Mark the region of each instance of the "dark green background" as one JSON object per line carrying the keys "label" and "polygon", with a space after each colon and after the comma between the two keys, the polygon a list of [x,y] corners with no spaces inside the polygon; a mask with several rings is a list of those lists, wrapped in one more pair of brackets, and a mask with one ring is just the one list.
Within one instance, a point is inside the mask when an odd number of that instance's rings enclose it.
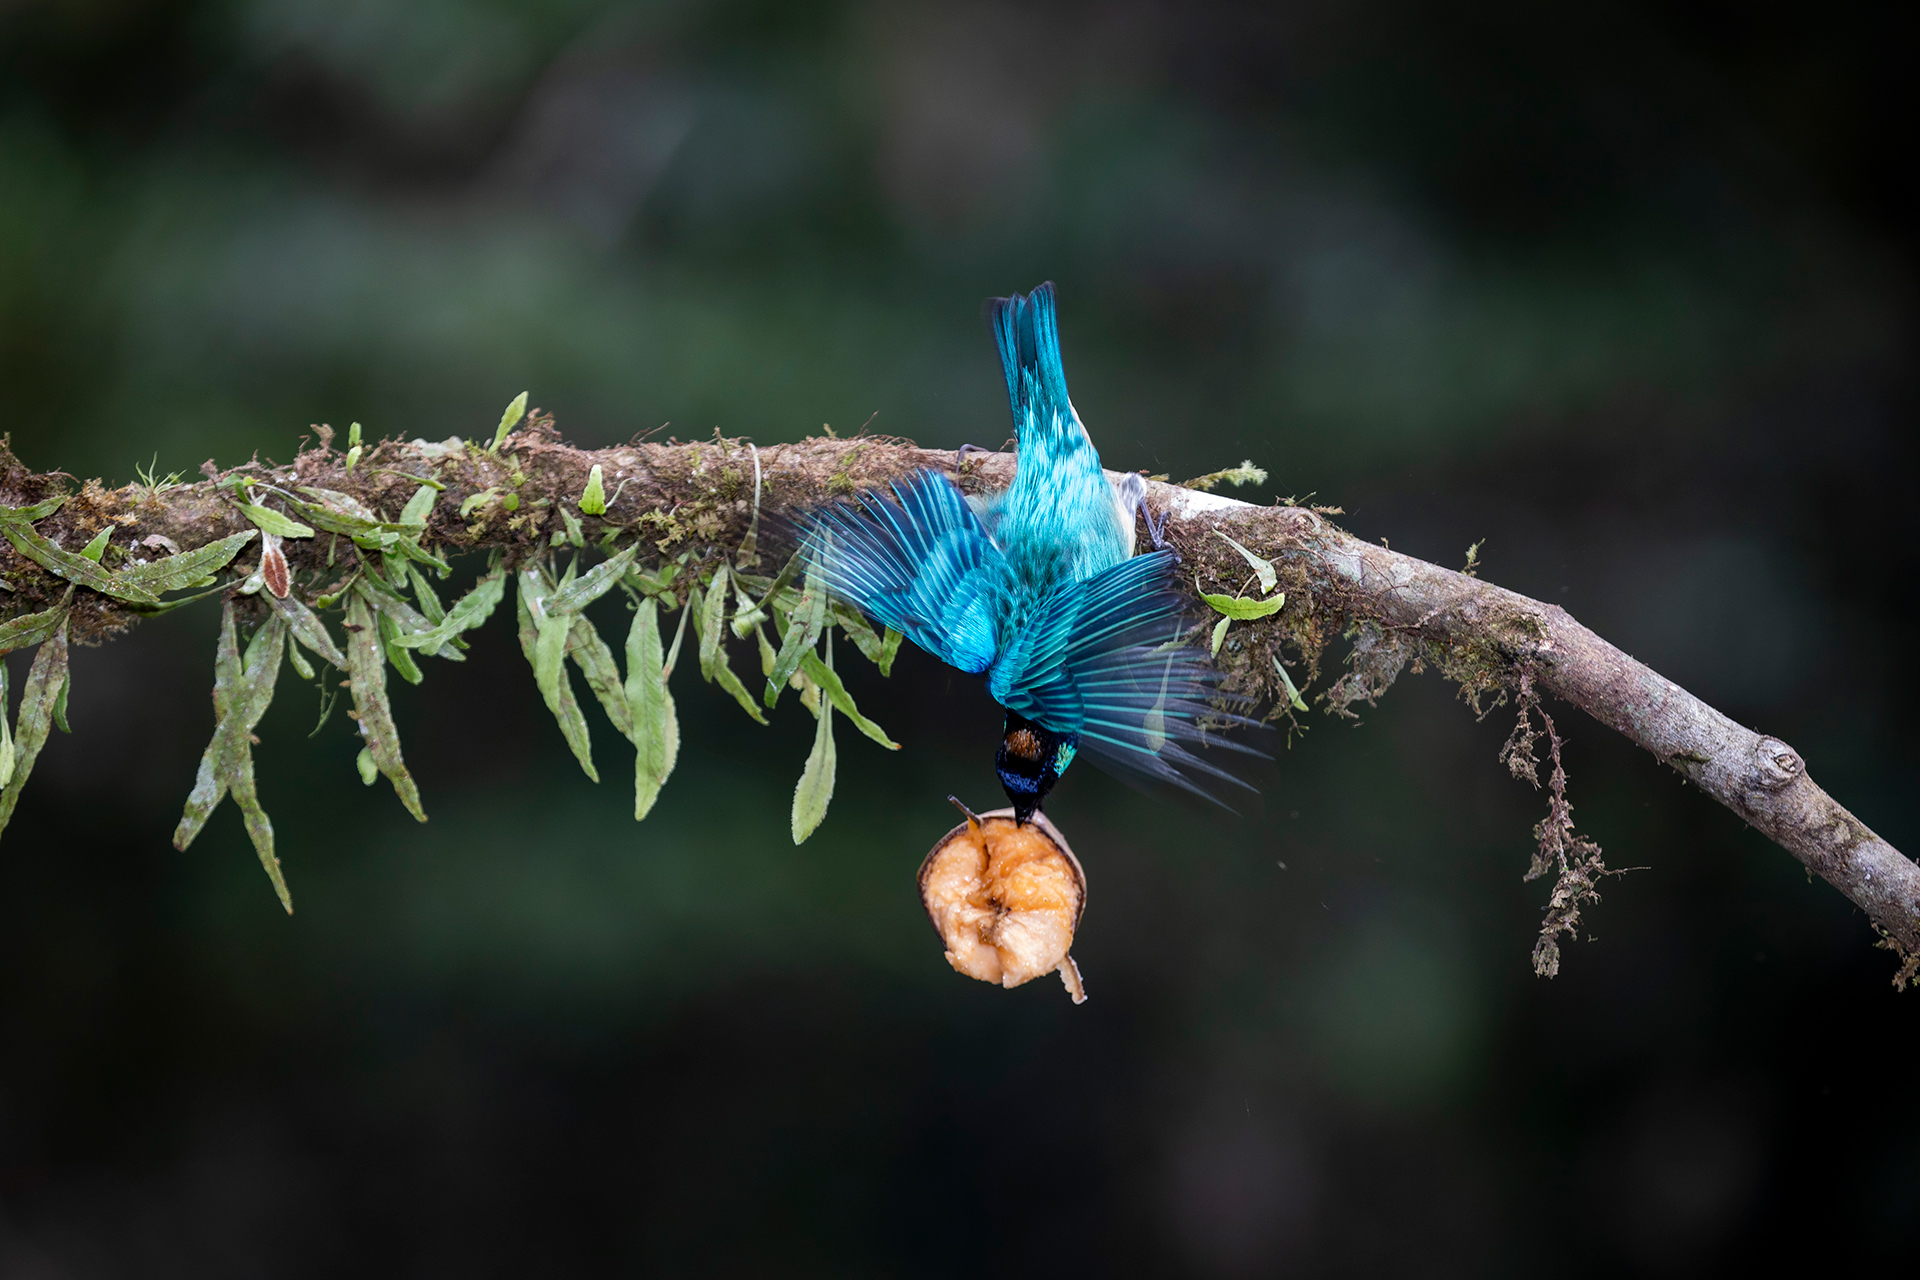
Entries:
{"label": "dark green background", "polygon": [[[580,444],[720,430],[766,442],[865,423],[933,445],[998,444],[1008,419],[980,301],[1054,278],[1075,399],[1110,465],[1190,475],[1253,458],[1274,477],[1257,499],[1315,492],[1363,536],[1451,565],[1479,538],[1489,578],[1559,604],[1735,717],[1793,741],[1824,785],[1900,848],[1920,848],[1912,726],[1914,169],[1903,6],[1784,4],[829,5],[78,0],[0,5],[0,404],[21,458],[82,477],[290,456],[311,422],[426,438],[485,432],[522,387]],[[1552,983],[1527,962],[1545,886],[1520,882],[1543,801],[1495,762],[1509,717],[1478,723],[1435,676],[1408,677],[1358,729],[1316,715],[1241,818],[1137,796],[1083,766],[1049,806],[1090,870],[1080,1009],[1049,981],[1006,993],[949,973],[913,895],[913,870],[960,797],[990,805],[997,714],[979,687],[912,653],[887,682],[854,661],[853,691],[906,750],[843,735],[839,794],[820,834],[795,850],[786,817],[811,725],[791,704],[763,731],[682,670],[682,765],[647,824],[631,823],[627,749],[597,720],[604,786],[584,782],[541,705],[503,617],[396,703],[431,824],[357,782],[344,718],[308,741],[317,699],[289,677],[257,751],[299,915],[282,916],[229,807],[184,856],[167,845],[206,735],[216,609],[206,604],[74,657],[73,734],[50,745],[0,850],[0,1275],[42,1276],[1618,1274],[1730,1272],[1764,1262],[1909,1266],[1920,1235],[1919,995],[1896,996],[1863,916],[1737,820],[1574,711],[1562,711],[1577,817],[1623,867]]]}

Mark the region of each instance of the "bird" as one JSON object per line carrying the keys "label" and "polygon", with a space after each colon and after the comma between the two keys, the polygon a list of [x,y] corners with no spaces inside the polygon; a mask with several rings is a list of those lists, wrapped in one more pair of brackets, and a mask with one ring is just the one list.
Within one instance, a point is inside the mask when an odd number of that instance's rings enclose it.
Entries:
{"label": "bird", "polygon": [[[927,468],[847,502],[818,507],[801,521],[801,541],[828,590],[940,660],[984,680],[1006,715],[994,766],[1019,824],[1029,823],[1079,753],[1135,785],[1169,784],[1220,803],[1216,783],[1253,788],[1189,749],[1202,744],[1261,755],[1220,735],[1221,727],[1255,723],[1221,704],[1220,675],[1194,643],[1190,603],[1174,584],[1179,558],[1145,507],[1146,481],[1136,473],[1111,482],[1068,393],[1059,341],[1055,287],[1047,281],[1028,294],[992,299],[987,312],[1007,381],[1017,452],[1016,477],[1006,490],[970,498],[942,473]],[[1136,554],[1136,516],[1144,515],[1153,549]]]}

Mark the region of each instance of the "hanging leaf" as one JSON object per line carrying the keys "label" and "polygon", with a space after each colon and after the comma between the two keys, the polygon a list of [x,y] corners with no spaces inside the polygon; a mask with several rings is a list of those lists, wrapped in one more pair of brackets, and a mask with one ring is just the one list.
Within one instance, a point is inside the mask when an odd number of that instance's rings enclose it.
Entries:
{"label": "hanging leaf", "polygon": [[1216,659],[1233,618],[1222,616],[1213,628],[1211,638],[1211,656]]}
{"label": "hanging leaf", "polygon": [[400,633],[398,625],[390,614],[383,611],[378,616],[378,625],[384,649],[396,672],[404,679],[417,686],[423,683],[424,676],[408,649],[397,644]]}
{"label": "hanging leaf", "polygon": [[829,609],[831,617],[867,660],[878,666],[886,655],[885,642],[867,621],[859,609],[838,599],[830,601]]}
{"label": "hanging leaf", "polygon": [[546,601],[545,607],[550,616],[578,613],[614,587],[627,572],[639,547],[636,543],[606,560],[565,586],[553,592]]}
{"label": "hanging leaf", "polygon": [[723,566],[716,570],[704,592],[697,586],[693,588],[689,607],[694,609],[698,616],[699,634],[699,660],[703,679],[712,682],[717,656],[723,655],[721,644],[725,607],[725,587],[724,576],[728,570]]}
{"label": "hanging leaf", "polygon": [[829,668],[811,651],[803,657],[801,669],[825,694],[830,703],[849,718],[864,735],[890,750],[900,750],[900,744],[890,739],[882,728],[861,714],[837,674]]}
{"label": "hanging leaf", "polygon": [[768,678],[762,701],[769,710],[776,705],[781,689],[799,667],[803,657],[818,644],[827,613],[827,590],[815,575],[809,574],[806,587],[792,610],[772,672]]}
{"label": "hanging leaf", "polygon": [[1303,700],[1290,675],[1276,655],[1272,660],[1277,671],[1280,676],[1291,706],[1296,710],[1305,712],[1309,709]]}
{"label": "hanging leaf", "polygon": [[37,651],[22,692],[16,729],[13,734],[13,765],[10,778],[0,792],[0,834],[4,832],[39,754],[51,731],[54,706],[68,679],[68,641],[64,618]]}
{"label": "hanging leaf", "polygon": [[258,799],[252,758],[253,732],[271,703],[288,631],[286,619],[277,614],[258,630],[242,655],[237,646],[234,603],[229,599],[224,610],[216,654],[214,696],[216,725],[172,841],[175,848],[183,851],[194,841],[221,800],[230,794],[241,811],[246,831],[283,907],[291,914],[290,897],[276,852],[272,825]]}
{"label": "hanging leaf", "polygon": [[830,701],[821,706],[817,722],[814,743],[795,791],[791,819],[792,834],[796,846],[805,842],[823,821],[834,791],[836,768],[835,748],[832,733],[833,708]]}
{"label": "hanging leaf", "polygon": [[519,573],[519,638],[523,652],[532,667],[539,691],[586,775],[597,784],[598,776],[592,761],[589,730],[564,672],[565,645],[571,622],[570,617],[546,618],[542,607],[550,589],[537,570],[528,568]]}
{"label": "hanging leaf", "polygon": [[0,663],[0,791],[4,789],[12,780],[15,764],[15,747],[10,718],[8,670],[4,663]]}
{"label": "hanging leaf", "polygon": [[1216,529],[1215,534],[1239,552],[1254,571],[1264,594],[1270,595],[1277,586],[1277,573],[1271,561],[1259,556],[1223,532]]}
{"label": "hanging leaf", "polygon": [[59,603],[43,611],[14,618],[0,625],[0,655],[45,642],[60,626],[72,597],[73,587],[69,587]]}
{"label": "hanging leaf", "polygon": [[877,665],[883,677],[890,676],[891,667],[899,651],[905,634],[888,628],[884,636],[882,657]]}
{"label": "hanging leaf", "polygon": [[507,581],[502,573],[494,572],[480,579],[470,591],[454,603],[439,623],[419,632],[402,635],[394,642],[404,648],[425,650],[437,657],[456,652],[445,648],[459,633],[477,628],[484,623],[503,598]]}
{"label": "hanging leaf", "polygon": [[646,818],[677,761],[679,734],[676,708],[667,686],[659,632],[657,602],[647,598],[636,611],[626,644],[627,676],[625,694],[630,711],[631,739],[636,749],[635,821]]}
{"label": "hanging leaf", "polygon": [[346,652],[349,683],[366,749],[378,770],[389,779],[402,803],[418,821],[426,822],[417,787],[405,765],[386,690],[386,657],[375,616],[364,597],[356,594],[348,600],[346,625],[349,635]]}
{"label": "hanging leaf", "polygon": [[574,660],[610,720],[623,737],[632,739],[632,721],[623,681],[611,650],[589,619],[577,614],[572,616],[566,647],[568,656]]}
{"label": "hanging leaf", "polygon": [[321,619],[297,598],[290,596],[284,599],[270,599],[269,603],[287,621],[292,638],[338,669],[344,671],[347,666],[345,656],[335,644]]}
{"label": "hanging leaf", "polygon": [[425,575],[416,564],[409,563],[404,567],[413,587],[415,600],[426,619],[435,629],[446,620],[446,611]]}

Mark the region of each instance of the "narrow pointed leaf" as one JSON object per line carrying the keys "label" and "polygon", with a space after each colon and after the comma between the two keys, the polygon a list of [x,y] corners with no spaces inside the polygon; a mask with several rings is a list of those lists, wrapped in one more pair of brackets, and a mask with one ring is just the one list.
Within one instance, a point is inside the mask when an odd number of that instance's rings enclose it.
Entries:
{"label": "narrow pointed leaf", "polygon": [[528,393],[523,391],[508,405],[501,418],[491,445],[490,452],[497,452],[512,430],[524,417],[528,401]]}
{"label": "narrow pointed leaf", "polygon": [[404,679],[417,686],[423,682],[424,676],[408,649],[396,643],[400,635],[398,625],[390,614],[382,611],[377,618],[384,649],[396,672]]}
{"label": "narrow pointed leaf", "polygon": [[1259,556],[1240,543],[1223,532],[1215,530],[1216,535],[1238,551],[1254,571],[1263,593],[1269,595],[1274,591],[1277,585],[1277,576],[1273,563],[1269,560]]}
{"label": "narrow pointed leaf", "polygon": [[247,519],[264,532],[282,537],[307,538],[314,536],[315,530],[311,527],[293,519],[274,509],[260,505],[241,503],[238,508]]}
{"label": "narrow pointed leaf", "polygon": [[877,665],[883,677],[890,676],[891,668],[904,640],[904,633],[888,628],[884,634],[882,658]]}
{"label": "narrow pointed leaf", "polygon": [[0,505],[0,522],[32,524],[54,513],[64,505],[70,495],[59,495],[28,506],[18,507]]}
{"label": "narrow pointed leaf", "polygon": [[402,636],[395,642],[404,648],[423,649],[438,656],[446,656],[445,646],[462,632],[476,628],[484,623],[503,598],[506,586],[505,576],[497,572],[481,578],[470,591],[451,606],[441,622],[423,631]]}
{"label": "narrow pointed leaf", "polygon": [[829,607],[831,617],[866,659],[878,666],[885,654],[885,642],[856,607],[839,600],[832,600]]}
{"label": "narrow pointed leaf", "polygon": [[711,681],[715,678],[714,671],[717,661],[724,662],[724,651],[722,647],[722,625],[724,620],[726,591],[724,576],[727,571],[723,566],[716,570],[704,594],[695,596],[699,606],[699,652],[701,672],[704,679]]}
{"label": "narrow pointed leaf", "polygon": [[1213,628],[1211,636],[1211,656],[1216,659],[1233,618],[1222,616]]}
{"label": "narrow pointed leaf", "polygon": [[333,640],[320,617],[293,595],[283,599],[270,597],[269,602],[287,621],[293,639],[339,670],[346,670],[346,658]]}
{"label": "narrow pointed leaf", "polygon": [[8,670],[4,663],[0,663],[0,791],[12,781],[16,756],[14,740],[10,718]]}
{"label": "narrow pointed leaf", "polygon": [[636,543],[604,561],[562,588],[558,589],[547,598],[545,606],[550,616],[577,613],[612,589],[627,572],[639,547]]}
{"label": "narrow pointed leaf", "polygon": [[347,608],[348,639],[346,653],[350,687],[366,748],[378,770],[389,779],[400,801],[417,820],[426,822],[417,787],[405,765],[386,690],[386,658],[374,612],[363,597],[355,593],[349,600]]}
{"label": "narrow pointed leaf", "polygon": [[574,660],[610,720],[624,738],[632,739],[632,721],[624,684],[612,652],[589,619],[576,614],[572,616],[566,647],[568,656]]}
{"label": "narrow pointed leaf", "polygon": [[1303,700],[1288,671],[1276,656],[1273,660],[1274,665],[1281,678],[1291,706],[1296,710],[1305,711],[1309,709]]}
{"label": "narrow pointed leaf", "polygon": [[1198,591],[1202,599],[1211,607],[1229,619],[1238,620],[1255,620],[1273,615],[1283,607],[1286,599],[1285,592],[1264,600],[1251,597],[1239,597]]}
{"label": "narrow pointed leaf", "polygon": [[848,717],[864,735],[890,750],[900,750],[900,744],[890,739],[883,729],[860,713],[836,672],[826,666],[816,654],[810,652],[803,657],[801,669],[825,694],[832,706]]}
{"label": "narrow pointed leaf", "polygon": [[124,568],[118,574],[123,583],[140,590],[160,594],[193,586],[227,566],[239,552],[258,536],[257,531],[249,529],[209,543],[199,548],[144,565]]}
{"label": "narrow pointed leaf", "polygon": [[781,690],[799,667],[804,656],[817,645],[826,617],[827,590],[817,578],[810,575],[806,587],[792,611],[783,640],[763,696],[763,702],[771,710],[776,704]]}
{"label": "narrow pointed leaf", "polygon": [[13,736],[13,765],[11,777],[0,791],[0,834],[4,832],[35,762],[51,731],[54,705],[68,678],[68,640],[64,620],[37,651],[21,695],[17,727]]}
{"label": "narrow pointed leaf", "polygon": [[834,791],[836,768],[835,748],[832,731],[833,710],[830,701],[821,707],[813,746],[794,794],[791,822],[794,843],[799,846],[815,831],[824,819]]}
{"label": "narrow pointed leaf", "polygon": [[656,601],[647,598],[636,611],[626,644],[627,677],[625,691],[632,727],[631,738],[636,749],[635,820],[644,820],[678,761],[679,733],[676,708],[667,686],[661,648]]}
{"label": "narrow pointed leaf", "polygon": [[101,562],[105,551],[117,526],[109,525],[97,534],[81,551],[82,556],[97,563]]}
{"label": "narrow pointed leaf", "polygon": [[85,557],[61,550],[24,522],[6,521],[0,528],[21,555],[60,577],[108,596],[135,604],[154,605],[159,603],[157,595],[149,589],[125,581]]}
{"label": "narrow pointed leaf", "polygon": [[0,625],[0,655],[45,642],[58,628],[65,617],[67,608],[71,600],[73,588],[70,586],[60,602],[46,610],[14,618]]}
{"label": "narrow pointed leaf", "polygon": [[408,525],[425,526],[439,492],[439,488],[432,485],[422,484],[412,496],[402,510],[399,522]]}
{"label": "narrow pointed leaf", "polygon": [[550,590],[537,571],[524,569],[519,575],[519,637],[523,652],[533,669],[538,689],[586,775],[597,783],[599,779],[591,757],[590,734],[564,670],[565,644],[572,620],[568,617],[548,618],[539,610]]}

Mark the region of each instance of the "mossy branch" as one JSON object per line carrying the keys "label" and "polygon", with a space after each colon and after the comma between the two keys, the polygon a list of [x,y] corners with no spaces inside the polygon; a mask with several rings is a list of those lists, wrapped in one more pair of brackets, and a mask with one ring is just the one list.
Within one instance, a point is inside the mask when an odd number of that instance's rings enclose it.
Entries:
{"label": "mossy branch", "polygon": [[[879,744],[894,745],[854,708],[827,661],[834,626],[867,658],[888,669],[900,637],[879,634],[797,574],[785,520],[804,509],[935,467],[972,492],[1011,482],[1013,455],[971,452],[964,461],[892,437],[821,438],[761,448],[732,438],[573,449],[539,413],[522,422],[514,409],[493,441],[385,442],[334,449],[330,431],[284,466],[254,461],[190,484],[138,483],[114,489],[30,470],[0,444],[0,652],[41,644],[43,653],[2,785],[7,812],[51,720],[64,719],[66,643],[95,643],[193,597],[163,599],[169,592],[223,590],[243,621],[280,627],[263,645],[302,666],[302,647],[346,670],[363,738],[362,776],[386,774],[411,812],[425,820],[385,702],[385,668],[418,681],[417,654],[459,660],[463,632],[479,624],[514,586],[523,645],[543,693],[585,769],[593,770],[586,724],[564,665],[571,660],[636,755],[636,816],[644,816],[673,766],[679,735],[666,682],[691,626],[703,676],[724,686],[757,721],[790,684],[820,726],[793,817],[797,840],[819,823],[831,790],[831,710],[838,709]],[[1739,725],[1593,634],[1560,608],[1353,537],[1312,507],[1266,507],[1153,481],[1148,506],[1166,515],[1200,608],[1214,610],[1213,646],[1233,690],[1293,719],[1332,639],[1352,638],[1351,670],[1316,697],[1332,713],[1378,698],[1408,664],[1437,666],[1479,710],[1517,696],[1522,717],[1539,713],[1538,694],[1554,694],[1643,746],[1859,904],[1900,959],[1903,985],[1920,962],[1920,870],[1820,789],[1790,746]],[[247,731],[272,691],[259,634],[243,660],[223,628],[216,702],[221,722],[182,830],[188,839],[223,789],[240,800],[272,873],[271,829],[254,809]],[[1574,833],[1551,721],[1555,777],[1533,872],[1561,871],[1536,961],[1547,972],[1603,867],[1596,847]],[[580,609],[618,587],[635,609],[626,676]],[[443,609],[427,578],[446,576],[451,555],[486,554],[481,582]],[[757,699],[730,668],[726,631],[758,642],[767,696]],[[1532,778],[1531,723],[1525,719],[1502,758]],[[584,573],[558,569],[554,553],[597,550],[608,557]],[[311,610],[347,609],[344,650]],[[665,658],[663,613],[682,613]]]}

